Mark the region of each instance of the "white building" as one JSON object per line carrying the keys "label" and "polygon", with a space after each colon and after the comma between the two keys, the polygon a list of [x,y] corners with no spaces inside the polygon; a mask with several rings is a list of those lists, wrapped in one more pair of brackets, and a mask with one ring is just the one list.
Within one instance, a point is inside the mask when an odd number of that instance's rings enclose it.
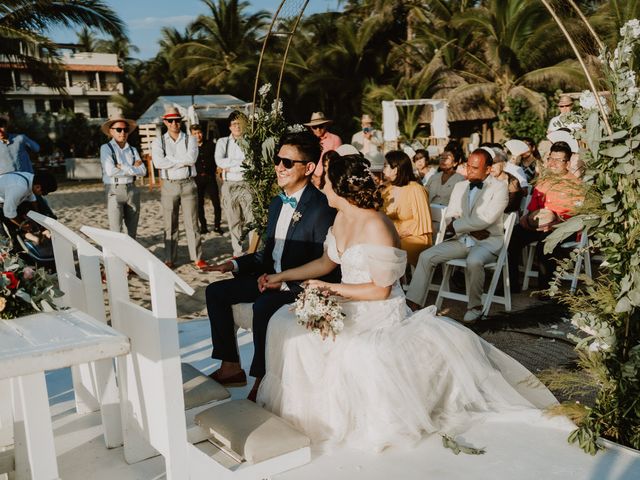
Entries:
{"label": "white building", "polygon": [[63,109],[71,110],[77,113],[82,113],[91,120],[102,121],[121,110],[109,100],[113,95],[124,93],[121,78],[123,71],[118,64],[116,54],[85,52],[73,53],[69,52],[64,54],[61,60],[64,74],[64,83],[59,86],[65,91],[53,89],[38,81],[37,77],[24,66],[0,60],[0,88],[14,111],[29,114],[49,111],[55,113]]}

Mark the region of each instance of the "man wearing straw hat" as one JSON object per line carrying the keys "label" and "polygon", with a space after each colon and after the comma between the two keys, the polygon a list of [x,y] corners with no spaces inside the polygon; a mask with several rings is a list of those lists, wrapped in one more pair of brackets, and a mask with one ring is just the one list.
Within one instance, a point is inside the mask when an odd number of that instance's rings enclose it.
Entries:
{"label": "man wearing straw hat", "polygon": [[323,165],[322,158],[327,151],[336,150],[342,143],[340,137],[328,131],[328,127],[332,122],[332,120],[326,118],[323,112],[313,112],[310,121],[304,125],[308,127],[315,136],[320,140],[321,148],[322,148],[321,155],[313,175],[313,182],[317,187],[320,183],[320,180],[323,174]]}
{"label": "man wearing straw hat", "polygon": [[181,130],[182,117],[176,107],[167,107],[162,118],[167,132],[154,139],[152,147],[152,157],[154,166],[159,170],[162,181],[161,197],[164,219],[164,246],[165,264],[170,268],[175,268],[177,259],[179,209],[182,204],[185,230],[190,258],[196,269],[201,269],[208,265],[202,259],[201,236],[198,229],[197,206],[197,189],[194,179],[196,172],[195,164],[198,156],[198,146],[196,138],[188,135]]}
{"label": "man wearing straw hat", "polygon": [[560,114],[551,119],[548,126],[547,133],[553,132],[562,128],[566,128],[572,131],[576,131],[582,129],[582,126],[578,123],[571,123],[563,116],[571,113],[574,102],[571,96],[565,94],[560,96],[557,106]]}
{"label": "man wearing straw hat", "polygon": [[101,127],[102,132],[112,139],[107,143],[102,145],[100,149],[100,157],[107,202],[107,211],[110,231],[121,232],[123,220],[128,234],[135,240],[140,212],[140,193],[135,183],[136,176],[146,176],[146,168],[137,150],[127,143],[128,136],[137,126],[135,121],[117,115],[105,122]]}

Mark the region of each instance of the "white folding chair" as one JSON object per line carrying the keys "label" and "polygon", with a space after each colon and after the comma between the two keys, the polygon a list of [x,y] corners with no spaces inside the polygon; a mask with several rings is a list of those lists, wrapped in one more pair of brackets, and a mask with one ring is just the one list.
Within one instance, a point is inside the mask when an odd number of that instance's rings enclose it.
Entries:
{"label": "white folding chair", "polygon": [[[569,241],[561,244],[561,248],[574,250],[576,257],[573,272],[565,272],[560,279],[564,280],[571,281],[570,293],[575,293],[579,277],[583,271],[586,277],[592,279],[591,257],[588,240],[588,228],[585,226],[580,232],[580,239],[577,241]],[[524,277],[522,289],[526,291],[529,287],[529,282],[530,278],[538,278],[538,272],[533,269],[533,264],[536,248],[539,242],[533,242],[525,247],[526,254],[525,259]]]}
{"label": "white folding chair", "polygon": [[[432,230],[434,233],[438,232],[439,234],[441,225],[444,221],[444,217],[446,210],[447,206],[439,204],[432,203],[434,204],[430,204],[430,208],[432,224]],[[436,238],[434,244],[438,243],[436,235]]]}
{"label": "white folding chair", "polygon": [[[483,315],[488,315],[492,303],[499,303],[504,305],[506,311],[511,311],[511,301],[507,251],[512,232],[517,216],[516,212],[509,213],[504,222],[504,242],[496,261],[485,265],[485,269],[494,270],[488,291],[483,296]],[[444,267],[443,278],[435,304],[438,310],[440,309],[444,298],[467,302],[469,301],[468,293],[464,294],[450,292],[449,283],[452,267],[457,267],[466,268],[466,259],[455,259],[447,262]],[[503,280],[504,295],[500,296],[494,295],[501,273]]]}

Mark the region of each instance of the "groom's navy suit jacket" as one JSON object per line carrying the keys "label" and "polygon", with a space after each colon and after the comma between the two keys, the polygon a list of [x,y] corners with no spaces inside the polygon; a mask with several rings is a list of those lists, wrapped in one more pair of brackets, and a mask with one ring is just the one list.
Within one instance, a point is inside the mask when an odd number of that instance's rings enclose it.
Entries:
{"label": "groom's navy suit jacket", "polygon": [[[305,189],[296,208],[287,232],[281,259],[282,271],[303,265],[322,256],[323,252],[323,246],[328,230],[333,223],[336,211],[329,206],[325,195],[309,183]],[[238,266],[238,274],[252,274],[275,273],[272,255],[275,244],[275,232],[278,219],[283,203],[280,197],[275,197],[269,206],[266,236],[263,249],[253,254],[245,255],[236,259]],[[322,279],[331,282],[340,282],[339,267]],[[286,282],[292,292],[297,293],[301,292],[300,282]]]}

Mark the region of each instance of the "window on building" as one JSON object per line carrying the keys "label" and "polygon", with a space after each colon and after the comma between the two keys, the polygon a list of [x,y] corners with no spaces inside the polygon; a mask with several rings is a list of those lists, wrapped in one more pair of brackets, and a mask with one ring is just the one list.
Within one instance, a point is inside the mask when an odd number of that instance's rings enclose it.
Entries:
{"label": "window on building", "polygon": [[0,69],[0,90],[8,90],[13,88],[13,82],[10,69]]}
{"label": "window on building", "polygon": [[75,107],[74,100],[72,99],[63,99],[62,101],[62,105],[63,109],[73,112],[75,111]]}
{"label": "window on building", "polygon": [[35,99],[35,104],[36,112],[40,113],[46,111],[46,104],[44,99]]}
{"label": "window on building", "polygon": [[8,106],[10,111],[15,114],[17,113],[21,114],[24,113],[24,101],[21,99],[13,99],[8,101]]}
{"label": "window on building", "polygon": [[107,109],[107,100],[91,99],[89,100],[90,118],[108,118]]}
{"label": "window on building", "polygon": [[58,113],[61,110],[62,106],[62,100],[60,99],[51,99],[49,102],[50,107],[50,111],[54,113]]}

